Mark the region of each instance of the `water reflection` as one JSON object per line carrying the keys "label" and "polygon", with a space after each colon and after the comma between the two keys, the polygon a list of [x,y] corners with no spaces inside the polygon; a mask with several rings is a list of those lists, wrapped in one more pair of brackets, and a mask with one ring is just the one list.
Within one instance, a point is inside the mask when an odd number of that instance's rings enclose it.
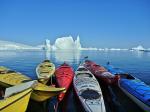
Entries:
{"label": "water reflection", "polygon": [[141,51],[132,51],[135,56],[135,57],[140,58],[144,57],[143,56],[143,52]]}
{"label": "water reflection", "polygon": [[0,51],[0,57],[3,58],[13,57],[17,56],[17,53],[14,51]]}
{"label": "water reflection", "polygon": [[70,63],[74,63],[79,64],[80,60],[81,51],[77,50],[60,50],[62,51],[58,50],[54,52],[56,62],[61,62],[61,63],[65,61],[66,62]]}
{"label": "water reflection", "polygon": [[45,53],[45,59],[50,60],[51,58],[51,52],[48,50],[46,50]]}

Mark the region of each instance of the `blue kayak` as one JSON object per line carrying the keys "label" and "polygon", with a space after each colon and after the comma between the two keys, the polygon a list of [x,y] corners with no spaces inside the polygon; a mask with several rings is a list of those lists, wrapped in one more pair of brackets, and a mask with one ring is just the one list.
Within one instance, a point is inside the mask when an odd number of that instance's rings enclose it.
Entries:
{"label": "blue kayak", "polygon": [[107,65],[106,68],[109,72],[115,75],[120,75],[121,78],[119,82],[119,87],[134,101],[143,109],[147,112],[150,112],[150,86],[141,81],[140,79],[136,78],[129,74],[125,72],[118,68],[114,68],[113,66],[109,65]]}

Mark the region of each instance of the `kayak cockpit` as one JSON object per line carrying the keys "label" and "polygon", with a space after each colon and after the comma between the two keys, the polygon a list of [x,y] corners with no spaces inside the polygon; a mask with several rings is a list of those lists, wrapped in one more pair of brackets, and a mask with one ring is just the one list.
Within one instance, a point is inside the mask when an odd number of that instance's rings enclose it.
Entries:
{"label": "kayak cockpit", "polygon": [[79,73],[75,76],[78,78],[89,77],[94,77],[89,73]]}
{"label": "kayak cockpit", "polygon": [[8,70],[4,71],[0,71],[0,74],[4,74],[11,73],[17,73],[15,71],[11,70]]}
{"label": "kayak cockpit", "polygon": [[77,71],[88,71],[86,68],[82,67],[80,69],[79,67]]}
{"label": "kayak cockpit", "polygon": [[89,89],[87,89],[83,91],[80,96],[81,96],[85,99],[91,100],[95,99],[99,99],[101,96],[97,91]]}

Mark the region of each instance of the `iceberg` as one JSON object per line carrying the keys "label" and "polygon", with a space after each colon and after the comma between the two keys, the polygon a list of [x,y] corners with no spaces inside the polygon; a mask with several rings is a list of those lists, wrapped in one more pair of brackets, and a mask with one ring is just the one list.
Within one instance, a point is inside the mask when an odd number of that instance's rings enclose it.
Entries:
{"label": "iceberg", "polygon": [[75,49],[75,43],[72,37],[70,36],[68,37],[57,38],[54,45],[55,48],[61,50],[74,49]]}
{"label": "iceberg", "polygon": [[34,49],[32,50],[38,49],[38,48],[27,45],[22,44],[13,42],[4,41],[0,41],[0,50],[23,50]]}
{"label": "iceberg", "polygon": [[[56,39],[54,43],[55,44],[51,44],[49,39],[46,39],[44,44],[43,44],[36,46],[31,46],[23,44],[12,42],[4,41],[0,41],[0,50],[44,50],[48,51],[65,50],[90,50],[107,51],[115,51],[128,50],[130,49],[113,48],[104,48],[88,47],[82,47],[81,43],[80,42],[80,38],[78,35],[75,41],[72,36],[64,36],[66,37],[61,37]],[[141,51],[146,51],[144,52],[148,51],[149,53],[150,49],[145,49],[143,46],[139,45],[139,46],[132,48],[129,50]]]}
{"label": "iceberg", "polygon": [[51,49],[50,40],[46,39],[45,41],[45,45],[44,48],[46,51],[50,51]]}
{"label": "iceberg", "polygon": [[140,45],[138,46],[130,49],[132,50],[139,51],[144,50],[146,49],[142,46]]}
{"label": "iceberg", "polygon": [[147,48],[147,49],[140,45],[136,47],[129,49],[132,51],[141,51],[146,52],[150,52],[150,48]]}
{"label": "iceberg", "polygon": [[67,36],[69,37],[65,37],[57,38],[54,45],[52,47],[53,50],[80,50],[81,48],[80,40],[79,36],[77,36],[77,40],[74,41],[72,36]]}
{"label": "iceberg", "polygon": [[99,49],[94,47],[91,47],[87,48],[82,48],[79,50],[97,50]]}
{"label": "iceberg", "polygon": [[76,49],[81,49],[82,47],[81,48],[80,38],[81,37],[77,36],[77,40],[75,40],[75,43]]}
{"label": "iceberg", "polygon": [[129,49],[125,49],[115,48],[110,48],[109,50],[114,51],[118,51],[127,50]]}

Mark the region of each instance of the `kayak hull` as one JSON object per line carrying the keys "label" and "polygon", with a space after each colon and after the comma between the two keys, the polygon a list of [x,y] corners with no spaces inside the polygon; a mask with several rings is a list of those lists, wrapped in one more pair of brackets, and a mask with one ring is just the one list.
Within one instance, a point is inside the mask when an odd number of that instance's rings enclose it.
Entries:
{"label": "kayak hull", "polygon": [[[56,69],[55,74],[58,87],[64,87],[66,90],[67,91],[72,83],[73,78],[74,74],[73,68],[67,64],[62,64],[61,66]],[[58,96],[58,100],[60,101],[64,98],[65,94],[66,93],[62,93]]]}
{"label": "kayak hull", "polygon": [[[33,88],[33,91],[31,95],[31,99],[32,99],[39,102],[44,101],[54,96],[56,96],[63,92],[65,92],[65,88],[59,88],[48,86],[44,84],[38,82],[36,87]],[[11,73],[7,73],[7,71],[8,71],[10,70],[6,68],[5,72],[6,70],[6,73],[0,73],[0,85],[3,87],[10,87],[16,85],[32,80],[32,79],[20,73],[13,71]]]}
{"label": "kayak hull", "polygon": [[104,82],[109,85],[116,84],[118,84],[118,81],[120,78],[118,75],[116,76],[107,71],[105,68],[99,65],[98,65],[92,61],[88,60],[86,60],[84,64],[84,68],[85,67],[89,70],[98,78]]}
{"label": "kayak hull", "polygon": [[85,111],[88,112],[106,112],[102,93],[100,86],[98,82],[92,73],[89,71],[83,66],[79,66],[79,67],[75,73],[75,75],[73,79],[73,81],[74,89],[79,100],[84,108]]}
{"label": "kayak hull", "polygon": [[106,69],[107,68],[109,72],[113,73],[114,75],[118,74],[117,75],[119,74],[121,78],[122,79],[120,79],[118,84],[120,89],[129,97],[136,103],[139,107],[147,112],[150,112],[150,86],[145,84],[145,83],[129,74],[123,71],[118,68],[114,68],[114,67],[110,65],[107,65]]}

